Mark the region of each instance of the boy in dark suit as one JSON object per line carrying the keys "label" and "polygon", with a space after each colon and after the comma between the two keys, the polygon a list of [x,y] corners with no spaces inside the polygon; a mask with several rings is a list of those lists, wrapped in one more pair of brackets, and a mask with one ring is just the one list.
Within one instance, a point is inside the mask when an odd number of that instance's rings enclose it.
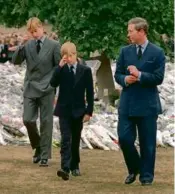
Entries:
{"label": "boy in dark suit", "polygon": [[93,82],[91,69],[87,66],[79,59],[77,59],[77,54],[76,47],[72,42],[67,42],[62,45],[61,50],[61,54],[62,58],[59,65],[56,69],[50,82],[52,87],[59,87],[59,92],[58,99],[55,110],[54,115],[59,117],[59,121],[61,134],[61,169],[57,171],[57,175],[64,180],[69,180],[69,172],[71,171],[73,176],[80,176],[80,171],[79,166],[80,158],[79,149],[82,127],[83,129],[83,122],[89,121],[90,117],[92,116],[93,108],[94,95],[93,88]]}

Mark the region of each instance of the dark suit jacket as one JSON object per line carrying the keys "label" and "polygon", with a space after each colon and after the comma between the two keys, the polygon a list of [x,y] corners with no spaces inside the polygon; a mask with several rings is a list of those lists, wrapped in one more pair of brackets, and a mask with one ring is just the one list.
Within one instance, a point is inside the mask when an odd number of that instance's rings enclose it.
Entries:
{"label": "dark suit jacket", "polygon": [[[9,58],[8,57],[9,52],[8,51],[8,46],[6,43],[3,47],[2,51],[1,49],[0,58],[0,62],[4,63],[8,61]],[[3,54],[5,54],[5,57],[3,57]]]}
{"label": "dark suit jacket", "polygon": [[[153,44],[149,42],[145,50],[141,59],[140,60],[137,58],[136,45],[131,45],[127,46],[122,49],[118,60],[115,74],[115,78],[116,82],[122,86],[123,88],[120,98],[119,109],[119,114],[131,116],[142,116],[157,115],[163,112],[162,111],[158,92],[157,85],[161,84],[164,78],[165,64],[165,57],[162,49]],[[133,84],[126,86],[124,79],[126,75],[129,75],[129,71],[126,69],[130,65],[135,65],[140,72],[141,72],[141,76],[140,80]]]}
{"label": "dark suit jacket", "polygon": [[[92,73],[90,68],[82,63],[82,62],[78,61],[73,89],[72,89],[70,81],[70,75],[69,68],[67,64],[62,67],[58,66],[55,71],[50,82],[51,86],[55,87],[59,86],[59,93],[57,102],[56,107],[54,113],[55,115],[60,117],[69,116],[71,115],[75,117],[79,117],[84,115],[85,114],[92,115],[93,109],[94,96],[93,83]],[[86,97],[86,101],[85,103],[85,99]]]}
{"label": "dark suit jacket", "polygon": [[24,83],[24,97],[33,98],[40,97],[45,95],[50,92],[54,92],[54,88],[50,86],[50,80],[54,71],[56,66],[58,66],[60,58],[60,46],[58,42],[47,38],[46,37],[39,53],[40,54],[37,54],[36,47],[36,40],[32,40],[28,41],[25,45],[19,47],[15,52],[12,58],[12,63],[15,64],[19,64],[26,60],[27,66],[27,68]]}

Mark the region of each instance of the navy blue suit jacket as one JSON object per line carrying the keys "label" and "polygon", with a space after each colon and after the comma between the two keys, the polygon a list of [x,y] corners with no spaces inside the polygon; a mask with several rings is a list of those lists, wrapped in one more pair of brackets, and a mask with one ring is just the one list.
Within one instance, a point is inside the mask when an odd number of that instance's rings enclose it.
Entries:
{"label": "navy blue suit jacket", "polygon": [[[136,46],[134,45],[129,45],[121,49],[121,53],[117,62],[115,75],[114,76],[117,83],[121,85],[123,89],[121,93],[119,107],[118,112],[119,110],[119,115],[138,116],[144,116],[157,115],[162,113],[162,109],[158,92],[157,85],[160,85],[163,81],[164,77],[165,65],[165,58],[163,50],[157,46],[149,42],[145,50],[141,59],[138,59],[137,55]],[[141,76],[140,80],[133,84],[126,86],[125,81],[124,82],[126,76],[129,75],[129,70],[128,72],[127,67],[131,65],[135,65],[140,72],[141,72]]]}
{"label": "navy blue suit jacket", "polygon": [[[54,87],[58,87],[59,85],[59,94],[57,102],[54,113],[55,116],[64,117],[70,116],[79,117],[83,116],[85,114],[92,115],[93,111],[94,96],[93,83],[92,73],[90,67],[89,67],[82,62],[78,61],[75,78],[75,82],[73,88],[71,87],[70,78],[69,68],[67,64],[62,67],[58,66],[55,71],[50,82],[51,86]],[[86,102],[85,100],[86,97]]]}

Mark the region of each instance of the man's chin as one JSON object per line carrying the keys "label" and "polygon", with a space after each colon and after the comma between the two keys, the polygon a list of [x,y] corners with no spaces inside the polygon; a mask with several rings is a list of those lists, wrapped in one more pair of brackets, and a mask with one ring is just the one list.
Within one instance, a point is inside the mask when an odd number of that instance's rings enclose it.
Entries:
{"label": "man's chin", "polygon": [[134,40],[130,40],[131,45],[132,44],[135,44],[135,41]]}

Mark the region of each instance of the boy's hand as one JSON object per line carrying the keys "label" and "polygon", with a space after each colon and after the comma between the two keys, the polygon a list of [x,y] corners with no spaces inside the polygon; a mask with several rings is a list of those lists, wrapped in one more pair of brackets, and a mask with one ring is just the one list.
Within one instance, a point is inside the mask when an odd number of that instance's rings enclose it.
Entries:
{"label": "boy's hand", "polygon": [[85,114],[83,118],[83,123],[86,122],[88,122],[90,119],[90,115]]}
{"label": "boy's hand", "polygon": [[62,67],[67,63],[67,56],[65,54],[60,61],[59,66]]}

